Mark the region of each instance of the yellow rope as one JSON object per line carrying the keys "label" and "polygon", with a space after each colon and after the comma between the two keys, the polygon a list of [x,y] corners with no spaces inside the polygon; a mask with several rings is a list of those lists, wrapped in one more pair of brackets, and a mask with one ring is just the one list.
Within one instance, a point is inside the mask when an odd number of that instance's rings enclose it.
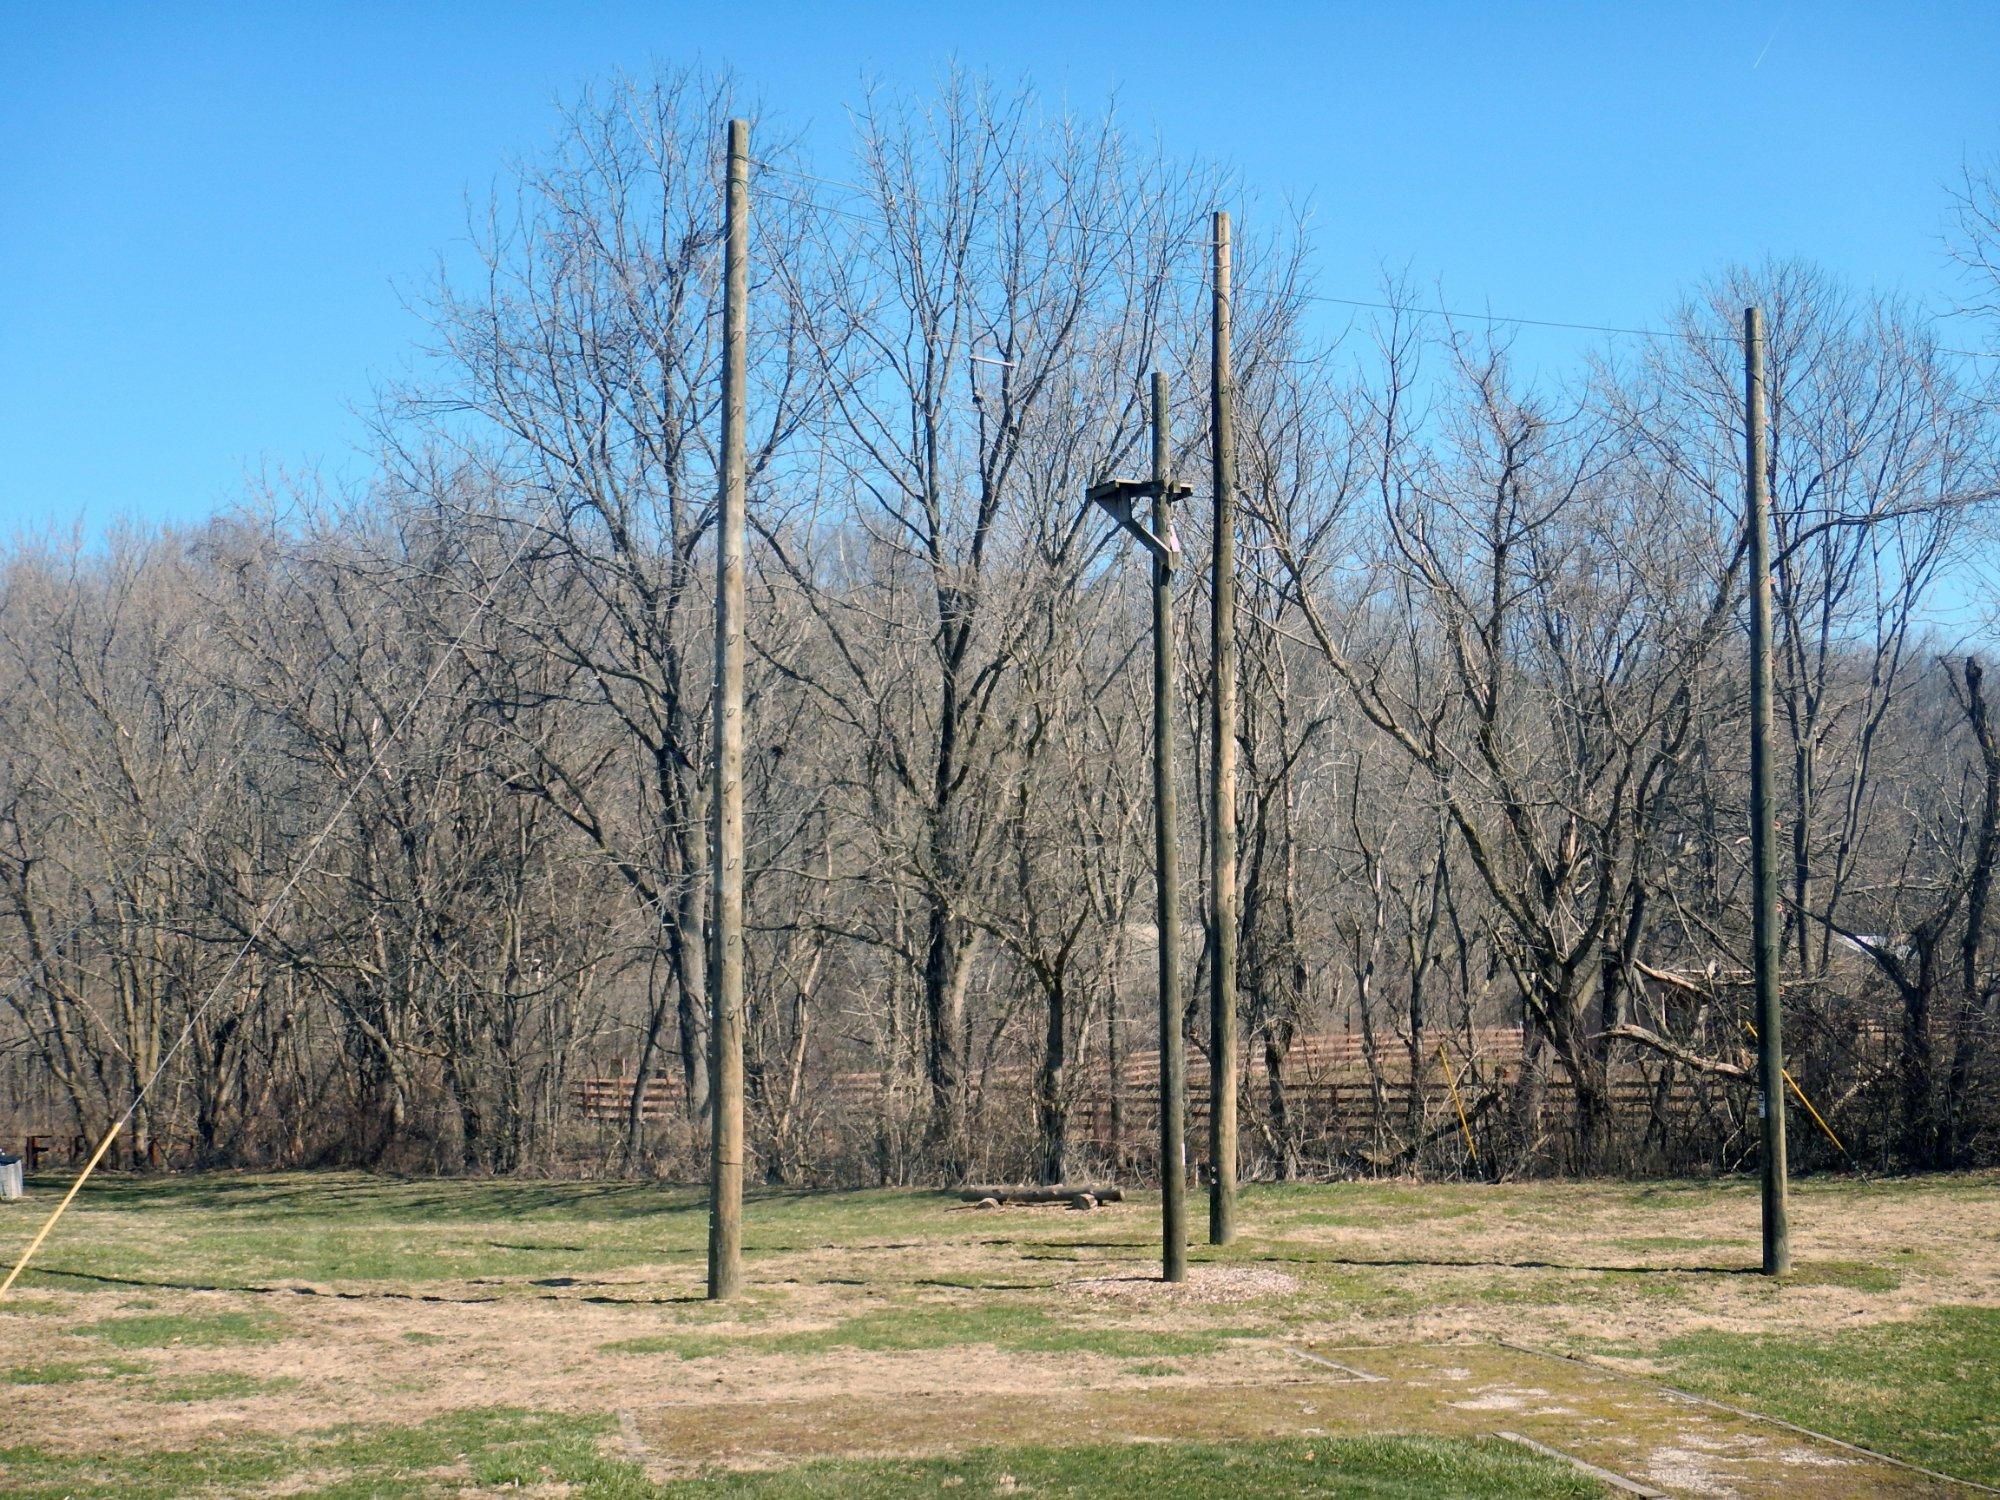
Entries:
{"label": "yellow rope", "polygon": [[1781,1068],[1783,1078],[1799,1101],[1831,1141],[1844,1155],[1848,1154],[1843,1142],[1816,1109],[1793,1078],[1789,1071]]}
{"label": "yellow rope", "polygon": [[125,1123],[122,1117],[115,1121],[61,1201],[34,1237],[0,1286],[0,1301],[4,1301],[16,1281],[105,1155]]}
{"label": "yellow rope", "polygon": [[[1851,1155],[1840,1138],[1813,1105],[1788,1070],[1781,1066],[1781,1076],[1799,1102],[1827,1137],[1843,1155],[1852,1160]],[[1757,1027],[1746,1019],[1744,1024],[1754,1042],[1758,1037]]]}
{"label": "yellow rope", "polygon": [[1476,1163],[1478,1159],[1476,1147],[1458,1089],[1443,1046],[1440,1042],[1438,1049],[1438,1056],[1445,1073],[1471,1159]]}

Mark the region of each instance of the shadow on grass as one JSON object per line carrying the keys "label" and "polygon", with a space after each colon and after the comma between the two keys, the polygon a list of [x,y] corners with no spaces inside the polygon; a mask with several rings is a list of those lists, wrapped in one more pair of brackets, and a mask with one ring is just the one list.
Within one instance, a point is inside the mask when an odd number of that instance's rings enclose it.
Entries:
{"label": "shadow on grass", "polygon": [[[706,1186],[643,1181],[535,1182],[379,1175],[353,1170],[323,1172],[205,1172],[182,1177],[99,1172],[85,1191],[83,1203],[94,1208],[213,1211],[247,1219],[328,1216],[353,1224],[418,1217],[437,1222],[543,1218],[593,1220],[682,1219],[707,1215]],[[746,1210],[782,1208],[846,1199],[850,1208],[867,1210],[865,1192],[837,1193],[802,1187],[771,1185],[746,1189]],[[33,1189],[60,1195],[74,1181],[74,1173],[39,1173],[28,1181]]]}
{"label": "shadow on grass", "polygon": [[463,1179],[418,1179],[346,1173],[261,1175],[205,1173],[191,1178],[95,1176],[86,1195],[89,1203],[111,1208],[164,1207],[213,1210],[249,1215],[321,1212],[364,1218],[416,1214],[439,1220],[472,1220],[523,1215],[577,1213],[610,1218],[704,1212],[706,1199],[699,1189],[653,1183],[578,1183],[468,1182]]}
{"label": "shadow on grass", "polygon": [[[709,1300],[702,1294],[640,1297],[618,1297],[596,1294],[571,1297],[525,1292],[509,1296],[464,1296],[404,1291],[327,1289],[301,1284],[281,1285],[193,1281],[124,1276],[37,1265],[31,1274],[111,1286],[153,1290],[230,1293],[261,1296],[303,1296],[348,1301],[390,1301],[458,1305],[467,1305],[539,1301],[642,1306],[693,1304]],[[535,1286],[611,1285],[616,1283],[574,1281],[569,1278],[553,1278],[525,1284]],[[476,1284],[500,1285],[491,1281]]]}
{"label": "shadow on grass", "polygon": [[1453,1259],[1413,1257],[1397,1258],[1375,1258],[1320,1256],[1251,1255],[1230,1257],[1234,1261],[1252,1261],[1284,1265],[1390,1269],[1449,1269],[1545,1271],[1608,1274],[1670,1276],[1762,1276],[1761,1267],[1748,1265],[1728,1266],[1694,1265],[1610,1265],[1558,1262],[1545,1260]]}
{"label": "shadow on grass", "polygon": [[1061,1282],[1017,1282],[956,1280],[936,1278],[916,1278],[906,1284],[917,1287],[961,1291],[1003,1292],[1020,1291],[1048,1291],[1060,1286]]}

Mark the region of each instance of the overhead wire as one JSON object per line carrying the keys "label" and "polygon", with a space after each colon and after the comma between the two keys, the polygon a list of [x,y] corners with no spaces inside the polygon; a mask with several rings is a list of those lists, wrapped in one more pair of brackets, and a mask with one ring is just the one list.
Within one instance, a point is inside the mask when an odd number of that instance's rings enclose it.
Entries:
{"label": "overhead wire", "polygon": [[[1611,336],[1733,345],[1741,340],[1736,332],[1710,333],[1480,311],[1297,290],[1275,292],[1237,286],[1234,296],[1289,300],[1453,321],[1595,333]],[[1149,234],[1058,218],[1052,222],[1068,231],[1160,245],[1183,245],[1193,250],[1211,247],[1212,236],[1202,233],[1185,236]],[[752,157],[754,166],[793,180],[837,188],[874,202],[874,191],[862,185],[807,172],[776,162]],[[878,228],[895,227],[878,214],[837,207],[815,199],[794,197],[764,189],[762,195]],[[1963,358],[2000,359],[2000,350],[1979,350],[1940,346],[1938,353]],[[1207,287],[1207,279],[1165,278],[1169,283],[1199,289]]]}
{"label": "overhead wire", "polygon": [[[1297,301],[1458,321],[1598,333],[1612,336],[1734,344],[1740,337],[1733,333],[1708,333],[1475,311],[1414,303],[1352,297],[1301,290],[1266,291],[1238,286],[1234,296]],[[1192,249],[1208,247],[1212,242],[1207,234],[1182,237],[1162,235],[1144,236],[1114,227],[1057,219],[1054,224],[1071,232],[1159,244],[1179,244]],[[762,189],[759,195],[822,212],[860,224],[886,229],[896,227],[880,215]],[[870,189],[758,159],[758,167],[792,179],[841,188],[866,198]],[[1206,289],[1207,280],[1168,276],[1164,281],[1195,289]]]}

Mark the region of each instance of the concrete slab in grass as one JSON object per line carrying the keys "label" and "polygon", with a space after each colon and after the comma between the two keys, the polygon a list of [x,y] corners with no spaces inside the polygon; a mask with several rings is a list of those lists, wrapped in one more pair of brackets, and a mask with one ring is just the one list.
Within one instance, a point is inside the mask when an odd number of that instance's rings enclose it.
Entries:
{"label": "concrete slab in grass", "polygon": [[931,1456],[1008,1445],[1060,1446],[1125,1441],[1213,1441],[1394,1434],[1485,1437],[1505,1430],[1647,1487],[1672,1493],[1848,1497],[1941,1494],[1937,1482],[1857,1453],[1694,1403],[1630,1376],[1487,1343],[1359,1348],[1303,1342],[1277,1346],[1269,1377],[1202,1381],[1199,1360],[1179,1362],[1190,1380],[996,1388],[954,1378],[948,1361],[940,1365],[934,1388],[893,1398],[687,1400],[633,1409],[633,1425],[648,1449],[690,1469],[782,1466],[819,1457]]}

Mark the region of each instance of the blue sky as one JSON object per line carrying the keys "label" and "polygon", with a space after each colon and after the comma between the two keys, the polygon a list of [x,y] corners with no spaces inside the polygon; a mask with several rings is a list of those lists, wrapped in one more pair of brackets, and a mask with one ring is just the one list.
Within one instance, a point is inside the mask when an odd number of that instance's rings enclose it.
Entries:
{"label": "blue sky", "polygon": [[[1621,324],[1647,321],[1685,284],[1731,259],[1803,254],[1856,281],[1942,304],[1952,285],[1940,251],[1943,185],[1964,157],[2000,151],[2000,5],[1849,5],[1761,0],[1732,5],[1214,4],[428,4],[13,4],[0,21],[0,527],[97,530],[119,516],[189,521],[231,501],[257,469],[317,465],[349,477],[364,471],[353,407],[408,360],[419,329],[402,304],[463,227],[462,203],[549,134],[552,100],[605,71],[687,59],[732,66],[836,165],[846,103],[867,77],[922,86],[952,61],[1094,106],[1115,89],[1127,122],[1238,168],[1270,198],[1309,199],[1315,209],[1321,291],[1369,297],[1384,263],[1442,281],[1452,303],[1538,317]],[[1589,336],[1540,333],[1528,353],[1552,365],[1581,350]]]}

